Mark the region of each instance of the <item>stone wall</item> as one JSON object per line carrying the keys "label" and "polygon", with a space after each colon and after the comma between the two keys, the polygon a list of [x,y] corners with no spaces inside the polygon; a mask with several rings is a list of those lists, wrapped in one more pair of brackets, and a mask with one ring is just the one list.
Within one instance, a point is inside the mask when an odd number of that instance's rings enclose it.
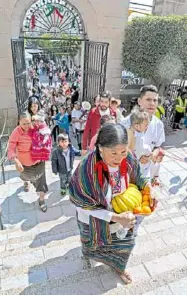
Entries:
{"label": "stone wall", "polygon": [[[0,3],[0,110],[7,109],[9,110],[8,118],[9,116],[8,125],[12,127],[16,123],[15,119],[17,115],[16,103],[14,85],[14,81],[12,64],[11,43],[10,44],[11,36],[11,15],[13,7],[13,1],[7,0],[1,0]],[[0,125],[0,132],[1,130],[1,123]]]}
{"label": "stone wall", "polygon": [[[119,95],[120,91],[121,69],[122,71],[121,62],[121,55],[122,43],[124,35],[124,30],[127,19],[127,14],[129,1],[120,0],[110,1],[110,6],[108,0],[70,0],[71,3],[78,9],[82,16],[89,39],[95,41],[99,41],[110,42],[107,71],[107,81],[106,88],[111,90],[115,95]],[[10,110],[9,119],[10,117],[10,125],[15,124],[15,119],[17,110],[16,103],[12,62],[11,43],[11,38],[18,38],[20,35],[20,30],[26,11],[36,0],[0,0],[0,81],[0,108],[6,108]]]}
{"label": "stone wall", "polygon": [[178,15],[182,15],[187,14],[187,1],[185,0],[154,0],[154,4],[153,13],[156,15],[161,15],[165,16],[173,14]]}

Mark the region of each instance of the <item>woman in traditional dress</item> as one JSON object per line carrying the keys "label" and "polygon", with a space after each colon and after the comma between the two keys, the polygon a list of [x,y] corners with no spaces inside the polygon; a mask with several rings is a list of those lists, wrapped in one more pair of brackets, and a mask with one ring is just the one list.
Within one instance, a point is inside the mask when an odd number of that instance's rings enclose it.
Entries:
{"label": "woman in traditional dress", "polygon": [[[81,238],[83,255],[88,258],[105,263],[114,269],[121,277],[126,284],[132,283],[131,277],[126,270],[126,265],[132,250],[135,244],[134,236],[132,230],[135,224],[135,216],[129,212],[118,214],[114,213],[111,205],[111,201],[113,197],[125,191],[129,183],[136,184],[140,190],[149,185],[147,179],[141,174],[139,164],[136,158],[128,150],[128,143],[127,132],[125,128],[119,124],[114,124],[110,123],[103,126],[99,132],[96,144],[96,149],[84,158],[75,171],[70,183],[69,189],[71,202],[76,206],[77,212],[77,219]],[[122,239],[118,235],[123,228],[129,229],[127,235]]]}

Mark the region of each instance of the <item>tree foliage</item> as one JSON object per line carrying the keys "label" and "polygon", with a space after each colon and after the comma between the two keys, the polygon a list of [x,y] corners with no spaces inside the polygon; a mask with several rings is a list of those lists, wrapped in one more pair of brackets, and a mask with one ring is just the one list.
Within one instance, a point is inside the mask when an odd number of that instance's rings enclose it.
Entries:
{"label": "tree foliage", "polygon": [[125,40],[123,44],[123,65],[127,71],[129,71],[140,77],[149,79],[159,87],[163,84],[167,84],[174,80],[186,77],[187,73],[187,16],[172,16],[164,17],[151,16],[133,19],[128,25],[125,34]]}
{"label": "tree foliage", "polygon": [[77,54],[80,47],[81,43],[78,36],[70,36],[66,34],[61,34],[58,40],[53,38],[53,37],[50,33],[46,33],[42,35],[41,34],[40,39],[33,39],[30,43],[32,42],[34,48],[38,48],[42,49],[46,53],[47,53],[58,56],[68,55],[73,57]]}

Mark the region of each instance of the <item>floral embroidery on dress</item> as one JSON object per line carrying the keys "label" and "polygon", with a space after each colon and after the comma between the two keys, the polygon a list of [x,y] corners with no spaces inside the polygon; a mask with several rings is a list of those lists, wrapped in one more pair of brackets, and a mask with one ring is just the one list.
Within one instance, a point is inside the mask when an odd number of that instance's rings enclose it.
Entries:
{"label": "floral embroidery on dress", "polygon": [[118,171],[114,172],[110,172],[110,176],[112,183],[112,195],[116,194],[121,193],[121,179],[120,172]]}

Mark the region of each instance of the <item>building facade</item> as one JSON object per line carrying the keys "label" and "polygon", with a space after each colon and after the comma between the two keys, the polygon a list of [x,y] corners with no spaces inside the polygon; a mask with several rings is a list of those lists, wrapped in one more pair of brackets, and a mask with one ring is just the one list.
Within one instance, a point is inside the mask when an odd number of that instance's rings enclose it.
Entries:
{"label": "building facade", "polygon": [[173,14],[178,15],[182,15],[187,14],[187,1],[185,0],[154,0],[153,7],[153,13],[156,15],[165,16]]}
{"label": "building facade", "polygon": [[[89,40],[96,41],[109,42],[109,49],[107,69],[107,77],[106,88],[111,90],[114,95],[119,95],[120,89],[121,71],[122,69],[121,60],[122,41],[123,43],[125,25],[128,17],[128,11],[129,1],[120,0],[110,1],[110,6],[108,0],[69,0],[68,2],[76,7],[82,17]],[[1,0],[0,3],[0,90],[1,88],[0,97],[0,109],[7,108],[9,111],[9,125],[15,125],[15,120],[17,111],[13,71],[11,45],[11,39],[20,37],[23,20],[27,11],[36,0]]]}

